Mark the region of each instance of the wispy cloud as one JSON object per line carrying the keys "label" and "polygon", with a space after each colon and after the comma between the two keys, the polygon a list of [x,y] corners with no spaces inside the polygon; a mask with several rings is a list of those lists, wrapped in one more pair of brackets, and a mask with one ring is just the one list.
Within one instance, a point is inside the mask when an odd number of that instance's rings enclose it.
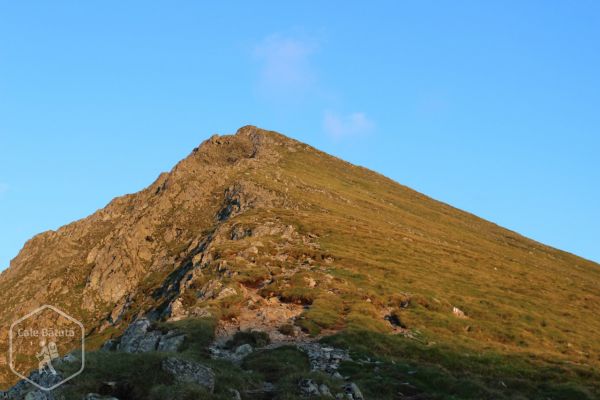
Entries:
{"label": "wispy cloud", "polygon": [[282,104],[284,109],[291,109],[295,113],[309,113],[314,112],[315,108],[326,110],[323,119],[323,130],[327,135],[336,140],[345,140],[368,134],[374,131],[375,125],[365,112],[355,112],[347,114],[328,111],[326,109],[337,108],[338,104],[343,103],[343,96],[334,89],[328,87],[327,83],[319,73],[316,56],[323,42],[306,35],[296,34],[283,34],[277,33],[266,37],[254,45],[253,50],[254,57],[258,64],[257,86],[259,95],[265,99],[273,102],[279,108]]}
{"label": "wispy cloud", "polygon": [[270,96],[280,96],[284,95],[292,98],[300,93],[304,93],[315,85],[316,77],[310,58],[317,46],[314,41],[276,34],[272,34],[264,39],[254,47],[254,55],[260,64],[260,75],[258,84],[261,92]]}
{"label": "wispy cloud", "polygon": [[4,194],[8,192],[9,188],[9,186],[7,184],[0,182],[0,197],[3,197]]}
{"label": "wispy cloud", "polygon": [[328,111],[324,114],[323,125],[323,129],[328,135],[335,139],[341,139],[347,137],[351,137],[368,134],[374,131],[375,125],[367,116],[364,112],[356,112],[344,115],[339,114]]}

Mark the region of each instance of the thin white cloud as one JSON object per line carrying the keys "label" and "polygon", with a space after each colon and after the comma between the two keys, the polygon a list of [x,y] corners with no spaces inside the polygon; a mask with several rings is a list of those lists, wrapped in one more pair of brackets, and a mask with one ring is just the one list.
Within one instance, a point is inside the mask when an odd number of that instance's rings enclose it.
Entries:
{"label": "thin white cloud", "polygon": [[[253,55],[259,66],[257,81],[258,94],[264,98],[274,102],[278,106],[283,105],[289,109],[290,104],[295,112],[300,112],[304,109],[326,109],[343,101],[343,95],[327,87],[326,82],[322,82],[317,66],[313,61],[313,57],[320,46],[321,42],[305,35],[276,33],[268,36],[253,46]],[[325,133],[336,140],[368,134],[374,130],[375,125],[364,112],[356,112],[348,114],[342,114],[326,111],[323,120],[323,129]]]}
{"label": "thin white cloud", "polygon": [[370,120],[364,112],[356,112],[344,115],[341,115],[328,111],[324,114],[323,125],[323,129],[328,135],[335,139],[339,139],[364,135],[371,133],[374,130],[375,126],[374,122]]}
{"label": "thin white cloud", "polygon": [[314,69],[311,64],[310,57],[317,47],[313,42],[279,34],[275,34],[267,37],[255,46],[254,54],[260,65],[259,90],[268,95],[284,95],[291,97],[307,91],[314,84],[316,79]]}

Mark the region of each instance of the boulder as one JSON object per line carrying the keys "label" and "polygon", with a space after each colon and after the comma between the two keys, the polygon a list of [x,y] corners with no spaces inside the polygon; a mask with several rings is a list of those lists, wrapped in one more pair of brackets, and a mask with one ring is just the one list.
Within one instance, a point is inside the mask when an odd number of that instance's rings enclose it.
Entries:
{"label": "boulder", "polygon": [[120,351],[128,353],[137,353],[154,351],[173,352],[179,351],[185,339],[185,335],[183,333],[173,330],[163,334],[160,330],[152,329],[152,324],[148,318],[140,318],[129,325],[129,326],[119,340],[121,341],[110,339],[103,344],[101,351]]}
{"label": "boulder", "polygon": [[25,400],[48,400],[52,399],[51,394],[48,393],[40,390],[34,390],[29,392],[22,398]]}
{"label": "boulder", "polygon": [[350,399],[355,400],[364,400],[364,397],[361,392],[357,385],[352,382],[344,386],[344,389],[347,395],[349,395]]}
{"label": "boulder", "polygon": [[228,389],[228,390],[231,395],[231,399],[234,400],[242,400],[242,399],[241,395],[239,391],[235,389],[230,389],[232,388]]}
{"label": "boulder", "polygon": [[134,353],[151,351],[156,349],[158,341],[160,338],[160,332],[150,331],[151,323],[147,318],[140,318],[129,325],[129,326],[121,338],[118,350],[128,353]]}
{"label": "boulder", "polygon": [[105,396],[95,393],[88,393],[85,397],[84,399],[87,400],[120,400],[116,398],[111,396]]}
{"label": "boulder", "polygon": [[331,397],[332,398],[333,396],[327,385],[323,384],[322,384],[320,385],[319,386],[319,390],[321,394],[321,396],[327,397]]}
{"label": "boulder", "polygon": [[169,352],[178,352],[182,345],[185,339],[185,335],[179,332],[175,331],[169,331],[168,333],[160,337],[157,348],[158,351]]}
{"label": "boulder", "polygon": [[[170,331],[164,335],[158,330],[152,330],[150,320],[146,318],[140,318],[131,324],[124,333],[118,346],[118,350],[129,353],[136,353],[154,351],[169,351],[176,352],[182,344],[184,340],[184,335],[175,331]],[[111,346],[108,342],[103,347]]]}
{"label": "boulder", "polygon": [[74,354],[70,353],[68,353],[63,357],[61,361],[67,363],[74,363],[79,361],[79,357],[78,359]]}
{"label": "boulder", "polygon": [[330,391],[327,385],[323,384],[319,385],[311,379],[301,379],[298,385],[302,396],[307,397],[319,397],[317,396],[333,398],[333,396]]}
{"label": "boulder", "polygon": [[27,393],[32,387],[30,383],[24,380],[20,380],[13,386],[5,392],[0,392],[1,398],[11,400],[19,400],[24,398]]}
{"label": "boulder", "polygon": [[457,307],[453,307],[453,314],[457,317],[463,319],[467,318],[465,314],[462,310]]}
{"label": "boulder", "polygon": [[253,347],[249,344],[245,344],[238,346],[235,351],[235,355],[241,359],[253,352]]}
{"label": "boulder", "polygon": [[38,370],[34,370],[29,376],[29,379],[44,388],[50,388],[58,384],[64,380],[64,377],[59,373],[55,374],[43,373],[40,374]]}
{"label": "boulder", "polygon": [[299,383],[299,388],[302,395],[306,397],[314,397],[322,395],[317,384],[311,379],[302,379]]}
{"label": "boulder", "polygon": [[137,343],[137,348],[129,352],[146,352],[153,351],[157,350],[158,344],[160,340],[162,335],[159,331],[151,331],[147,333],[142,337],[141,337]]}
{"label": "boulder", "polygon": [[115,351],[119,347],[119,343],[116,341],[112,339],[109,339],[102,345],[100,351],[106,352],[107,351]]}
{"label": "boulder", "polygon": [[204,387],[210,392],[213,392],[215,381],[215,374],[211,369],[199,363],[172,357],[169,357],[162,361],[162,369],[173,377],[176,382],[183,383],[194,383]]}
{"label": "boulder", "polygon": [[342,361],[347,361],[351,359],[347,351],[345,350],[323,346],[318,343],[302,343],[297,345],[297,347],[308,355],[312,370],[317,371],[322,371],[332,375],[336,373],[339,366]]}

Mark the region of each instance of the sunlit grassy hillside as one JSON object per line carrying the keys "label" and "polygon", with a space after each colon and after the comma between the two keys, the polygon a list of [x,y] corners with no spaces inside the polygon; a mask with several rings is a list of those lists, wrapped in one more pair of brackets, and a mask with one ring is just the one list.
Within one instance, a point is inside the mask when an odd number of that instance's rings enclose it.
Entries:
{"label": "sunlit grassy hillside", "polygon": [[[360,384],[368,398],[392,399],[410,393],[445,399],[484,398],[594,399],[600,397],[600,265],[541,244],[418,193],[372,171],[352,165],[276,133],[247,126],[234,136],[213,137],[144,191],[118,199],[92,216],[31,240],[0,280],[3,331],[12,319],[39,303],[52,302],[86,323],[89,349],[97,348],[107,338],[118,335],[137,316],[148,312],[161,322],[172,317],[173,304],[189,321],[210,315],[212,326],[234,321],[251,306],[261,307],[253,296],[279,304],[298,306],[301,313],[291,321],[312,338],[352,350],[355,361],[344,364],[342,372]],[[111,370],[101,363],[118,362],[107,355],[89,358],[98,362],[96,372]],[[207,296],[207,288],[229,289],[229,296]],[[270,359],[269,352],[253,367]],[[121,368],[136,357],[126,359]]]}

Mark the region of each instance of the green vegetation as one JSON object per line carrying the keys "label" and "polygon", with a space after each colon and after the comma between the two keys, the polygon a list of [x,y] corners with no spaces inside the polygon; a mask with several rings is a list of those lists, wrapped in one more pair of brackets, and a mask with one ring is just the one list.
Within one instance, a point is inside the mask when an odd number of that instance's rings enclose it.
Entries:
{"label": "green vegetation", "polygon": [[290,376],[309,372],[310,368],[309,362],[307,356],[302,352],[293,347],[282,347],[272,350],[254,352],[244,359],[243,365],[245,369],[252,370],[258,372],[269,382],[275,382]]}
{"label": "green vegetation", "polygon": [[155,400],[177,399],[181,400],[202,398],[210,400],[231,399],[230,388],[235,388],[242,391],[257,388],[261,381],[261,376],[241,369],[228,362],[210,359],[208,346],[214,339],[215,320],[211,319],[189,319],[170,323],[162,323],[155,326],[165,332],[174,329],[185,333],[186,339],[178,357],[200,362],[209,367],[215,372],[216,378],[215,392],[210,394],[203,387],[193,384],[182,384],[174,382],[170,376],[161,369],[161,361],[173,354],[156,352],[133,354],[118,352],[87,352],[86,357],[86,367],[84,372],[60,391],[68,399],[80,399],[88,393],[101,393],[106,392],[105,382],[117,382],[117,387],[106,393],[121,399],[140,400],[150,399]]}
{"label": "green vegetation", "polygon": [[231,339],[226,343],[226,347],[230,349],[236,348],[241,345],[245,344],[249,344],[254,348],[267,346],[271,342],[268,334],[264,332],[258,331],[241,331],[235,333],[232,339]]}
{"label": "green vegetation", "polygon": [[[402,336],[377,333],[362,330],[342,333],[322,339],[323,344],[349,349],[354,360],[341,363],[340,373],[359,386],[367,399],[396,400],[401,392],[405,396],[419,395],[423,399],[456,400],[460,399],[491,400],[525,399],[538,400],[592,400],[600,397],[600,371],[566,363],[550,362],[541,358],[502,354],[492,351],[476,352],[469,348],[422,343]],[[61,392],[68,399],[78,399],[91,392],[111,394],[123,399],[195,399],[230,399],[232,388],[242,393],[256,393],[243,398],[259,398],[263,381],[274,384],[273,399],[292,400],[301,398],[298,385],[301,380],[310,379],[318,384],[324,383],[334,392],[340,392],[343,382],[319,372],[311,372],[307,356],[299,350],[291,346],[252,352],[238,367],[226,361],[211,360],[206,349],[213,337],[214,320],[187,320],[163,325],[165,329],[179,328],[187,334],[186,347],[177,356],[200,362],[210,367],[216,374],[215,393],[207,393],[203,387],[192,384],[177,384],[161,369],[160,363],[169,353],[128,354],[115,352],[92,352],[87,354],[86,370]],[[261,332],[239,332],[232,341],[231,346],[252,343],[259,346],[269,343]],[[115,381],[118,385],[106,393],[105,382]]]}
{"label": "green vegetation", "polygon": [[354,362],[343,362],[340,372],[357,383],[367,398],[395,399],[399,392],[407,396],[426,392],[429,399],[489,399],[590,400],[600,398],[600,371],[566,363],[549,362],[540,358],[518,356],[493,352],[475,352],[470,349],[455,346],[427,345],[399,336],[394,336],[363,331],[336,335],[324,339],[324,343],[350,349]]}
{"label": "green vegetation", "polygon": [[[60,393],[68,400],[81,399],[88,393],[110,394],[120,399],[141,400],[149,399],[158,400],[176,399],[180,400],[201,398],[210,400],[231,399],[230,387],[242,390],[257,388],[260,382],[260,376],[243,370],[229,363],[212,360],[204,356],[188,353],[179,356],[186,357],[199,361],[213,370],[216,376],[215,393],[209,393],[201,386],[192,383],[182,384],[174,382],[172,377],[161,369],[161,361],[170,355],[166,353],[151,353],[131,354],[116,352],[92,352],[87,354],[86,365],[84,372],[69,384],[60,389]],[[109,390],[106,386],[105,382],[116,382],[116,387]]]}
{"label": "green vegetation", "polygon": [[[307,355],[293,347],[281,347],[270,350],[259,350],[247,356],[240,367],[226,361],[210,359],[207,347],[213,338],[214,320],[190,320],[192,319],[157,326],[166,330],[178,329],[186,333],[186,347],[175,356],[199,362],[213,370],[216,376],[215,393],[209,393],[203,387],[193,384],[183,384],[174,382],[172,377],[162,370],[161,363],[165,358],[175,354],[155,352],[132,354],[117,352],[87,352],[86,357],[86,368],[82,374],[60,389],[59,394],[67,400],[80,399],[88,393],[95,393],[111,395],[121,399],[138,400],[146,399],[157,400],[183,400],[200,398],[211,400],[231,399],[233,389],[245,394],[243,398],[261,398],[263,382],[269,382],[275,388],[269,397],[278,400],[301,400],[298,384],[302,379],[311,379],[318,384],[325,383],[331,388],[339,390],[340,383],[321,373],[311,372]],[[263,332],[240,332],[233,338],[231,346],[252,343],[259,346],[268,344],[268,338]],[[65,373],[73,373],[75,367],[65,363],[62,368]],[[107,386],[111,382],[115,382],[115,386]]]}
{"label": "green vegetation", "polygon": [[216,321],[213,319],[188,319],[179,321],[166,323],[161,323],[156,326],[164,332],[171,330],[176,330],[185,334],[185,340],[180,352],[193,358],[204,358],[208,356],[208,346],[213,342],[215,335]]}

